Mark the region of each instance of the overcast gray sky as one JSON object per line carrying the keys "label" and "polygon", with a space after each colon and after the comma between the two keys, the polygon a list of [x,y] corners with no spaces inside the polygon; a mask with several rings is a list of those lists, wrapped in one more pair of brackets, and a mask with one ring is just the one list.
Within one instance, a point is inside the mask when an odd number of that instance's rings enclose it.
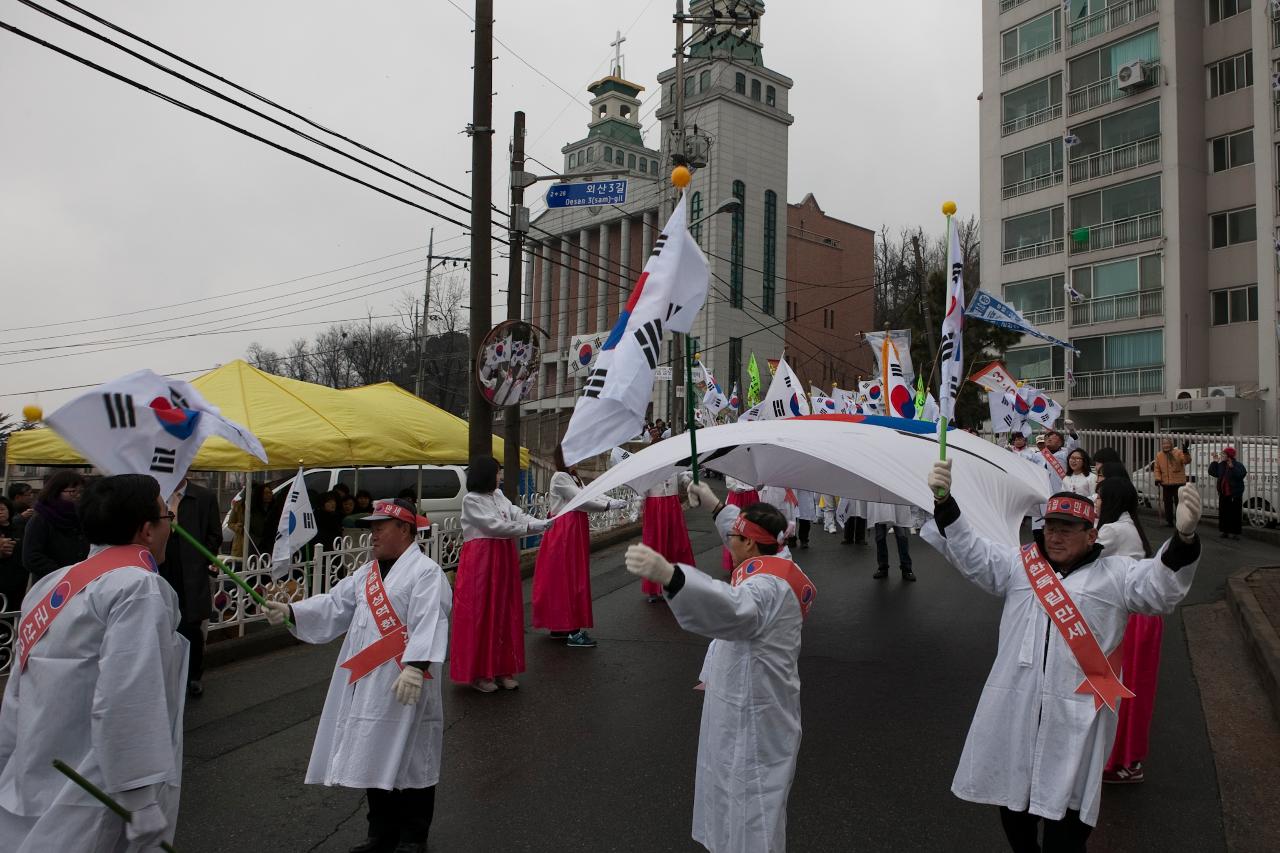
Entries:
{"label": "overcast gray sky", "polygon": [[[240,357],[254,339],[280,349],[334,321],[388,313],[404,292],[419,290],[428,229],[435,225],[437,251],[467,255],[463,230],[212,124],[7,32],[0,32],[0,289],[0,411],[14,412],[37,398],[30,390],[99,382],[145,366],[163,373],[199,370]],[[973,4],[939,0],[902,4],[770,0],[762,27],[766,65],[793,78],[789,202],[812,190],[827,213],[872,228],[916,224],[941,231],[940,202],[951,197],[965,216],[978,208],[977,97],[980,90],[980,16]],[[78,0],[85,8],[450,185],[469,191],[471,83],[471,0],[305,0],[197,2],[193,0]],[[674,0],[497,0],[495,55],[494,202],[505,209],[507,148],[512,111],[528,113],[528,152],[555,167],[561,144],[582,137],[588,118],[586,85],[606,73],[614,32],[624,31],[627,76],[653,92],[657,73],[671,63]],[[12,0],[0,0],[0,19],[234,122],[367,178],[370,173],[215,100]],[[372,181],[466,221],[466,215],[374,175]],[[79,391],[43,391],[37,399],[48,411]],[[270,287],[289,280],[359,264],[352,269]],[[126,336],[167,340],[126,347]],[[40,1],[70,18],[84,20],[52,0]]]}

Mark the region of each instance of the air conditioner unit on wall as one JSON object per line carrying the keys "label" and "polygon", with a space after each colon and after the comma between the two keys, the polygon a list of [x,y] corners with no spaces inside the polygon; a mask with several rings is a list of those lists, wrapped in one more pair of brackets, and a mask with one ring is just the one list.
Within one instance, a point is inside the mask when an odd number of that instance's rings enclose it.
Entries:
{"label": "air conditioner unit on wall", "polygon": [[1117,89],[1126,90],[1140,87],[1149,83],[1151,74],[1147,65],[1143,60],[1137,60],[1121,67],[1117,73]]}
{"label": "air conditioner unit on wall", "polygon": [[1237,390],[1235,385],[1226,385],[1222,386],[1209,386],[1207,390],[1207,396],[1212,397],[1228,397],[1233,398],[1237,396]]}
{"label": "air conditioner unit on wall", "polygon": [[1182,388],[1177,390],[1175,397],[1175,399],[1197,399],[1203,396],[1200,388]]}

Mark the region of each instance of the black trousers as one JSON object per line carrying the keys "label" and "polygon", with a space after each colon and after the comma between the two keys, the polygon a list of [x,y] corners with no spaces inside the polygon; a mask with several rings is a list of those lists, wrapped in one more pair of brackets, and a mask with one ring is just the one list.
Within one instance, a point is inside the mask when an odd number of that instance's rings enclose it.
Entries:
{"label": "black trousers", "polygon": [[[1016,812],[1001,806],[1000,811],[1001,823],[1013,853],[1085,853],[1087,839],[1092,830],[1091,826],[1082,822],[1078,811],[1068,810],[1062,819],[1054,821],[1042,818],[1027,811]],[[1043,822],[1043,845],[1037,841],[1038,829]]]}
{"label": "black trousers", "polygon": [[845,520],[843,531],[843,541],[847,543],[865,544],[866,538],[866,519],[859,516],[850,516]]}
{"label": "black trousers", "polygon": [[1219,493],[1219,529],[1222,533],[1239,535],[1242,527],[1242,498],[1238,495],[1228,496]]}
{"label": "black trousers", "polygon": [[188,681],[198,681],[203,678],[205,636],[202,630],[200,621],[181,621],[176,632],[188,640],[189,644],[189,660]]}
{"label": "black trousers", "polygon": [[[909,571],[913,568],[909,550],[909,531],[895,524],[894,529],[894,536],[897,548],[899,567],[903,572]],[[887,546],[888,526],[887,522],[874,525],[874,534],[877,558],[877,568],[888,570],[889,566],[889,555]]]}
{"label": "black trousers", "polygon": [[811,528],[811,521],[802,519],[797,521],[797,528],[798,538],[801,543],[808,544]]}
{"label": "black trousers", "polygon": [[426,843],[433,816],[436,786],[424,788],[387,790],[379,789],[367,789],[369,836],[391,842]]}
{"label": "black trousers", "polygon": [[1167,525],[1172,526],[1175,521],[1175,512],[1178,501],[1177,494],[1180,485],[1161,484],[1163,499],[1164,517]]}

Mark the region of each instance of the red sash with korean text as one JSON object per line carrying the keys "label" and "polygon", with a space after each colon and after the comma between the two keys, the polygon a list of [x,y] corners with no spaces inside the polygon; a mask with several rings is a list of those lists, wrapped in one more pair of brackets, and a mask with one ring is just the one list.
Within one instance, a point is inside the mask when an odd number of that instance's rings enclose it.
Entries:
{"label": "red sash with korean text", "polygon": [[1065,468],[1055,455],[1046,448],[1042,448],[1040,452],[1046,461],[1059,478],[1063,479],[1067,476],[1067,472]]}
{"label": "red sash with korean text", "polygon": [[[407,647],[408,632],[396,613],[390,599],[385,590],[379,566],[375,561],[367,575],[364,590],[365,598],[373,620],[382,637],[340,665],[350,671],[348,684],[353,684],[386,662],[394,660],[398,666],[403,666],[401,659]],[[424,678],[431,678],[430,673],[424,670]]]}
{"label": "red sash with korean text", "polygon": [[24,670],[30,652],[51,626],[67,602],[78,594],[91,582],[114,570],[130,567],[136,567],[155,573],[158,569],[155,559],[148,550],[139,546],[128,545],[110,547],[70,568],[63,577],[19,623],[19,668]]}
{"label": "red sash with korean text", "polygon": [[785,581],[796,595],[804,619],[816,598],[816,588],[796,564],[783,558],[772,556],[763,556],[747,560],[735,568],[731,576],[731,586],[737,586],[753,575],[764,574],[772,575]]}
{"label": "red sash with korean text", "polygon": [[1121,683],[1114,670],[1119,665],[1122,644],[1109,656],[1104,653],[1088,625],[1070,597],[1054,569],[1040,553],[1036,544],[1027,544],[1020,549],[1023,566],[1032,589],[1044,610],[1066,641],[1085,678],[1075,692],[1080,693],[1093,692],[1096,710],[1104,704],[1114,712],[1119,698],[1134,698],[1133,693]]}

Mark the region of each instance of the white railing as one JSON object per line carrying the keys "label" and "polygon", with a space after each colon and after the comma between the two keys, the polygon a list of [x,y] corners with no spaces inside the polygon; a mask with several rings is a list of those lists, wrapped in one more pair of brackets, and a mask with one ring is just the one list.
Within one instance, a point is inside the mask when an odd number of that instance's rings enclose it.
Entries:
{"label": "white railing", "polygon": [[1119,172],[1158,162],[1161,155],[1160,135],[1155,136],[1111,148],[1070,162],[1070,180],[1074,183],[1107,176]]}
{"label": "white railing", "polygon": [[1119,88],[1118,78],[1114,76],[1075,90],[1068,92],[1068,115],[1074,115],[1104,105],[1142,91],[1160,82],[1160,66],[1150,62],[1146,67],[1146,83],[1137,87]]}
{"label": "white railing", "polygon": [[1163,289],[1136,291],[1135,292],[1087,300],[1072,305],[1071,318],[1071,326],[1083,326],[1112,321],[1158,315],[1163,314]]}
{"label": "white railing", "polygon": [[1072,46],[1080,44],[1156,11],[1158,0],[1129,0],[1129,2],[1111,5],[1083,19],[1070,23],[1068,31],[1068,44]]}
{"label": "white railing", "polygon": [[1063,239],[1055,239],[1034,244],[1026,245],[1004,250],[1002,254],[1002,263],[1007,264],[1046,256],[1063,252]]}
{"label": "white railing", "polygon": [[1024,51],[1001,63],[1001,75],[1005,74],[1026,64],[1057,52],[1061,50],[1062,44],[1061,39],[1057,38],[1052,41]]}
{"label": "white railing", "polygon": [[[222,557],[237,574],[266,599],[289,603],[327,592],[370,559],[370,535],[365,533],[356,537],[344,536],[334,549],[314,548],[310,559],[296,559],[288,576],[278,581],[272,580],[270,554],[252,555],[246,563],[238,558]],[[237,584],[221,575],[212,581],[213,609],[207,632],[232,632],[243,637],[247,625],[266,620],[254,603]],[[462,545],[462,536],[458,518],[454,517],[432,526],[430,537],[420,537],[419,545],[445,572],[456,570]],[[603,531],[632,522],[638,519],[642,498],[630,489],[620,488],[609,494],[628,501],[624,509],[589,514],[591,531]],[[0,614],[0,676],[7,675],[12,660],[15,629],[19,614],[16,603],[4,602],[0,595],[0,609],[13,608]],[[544,492],[523,496],[522,508],[531,515],[545,519],[548,499]],[[540,537],[528,537],[521,542],[521,547],[533,547]]]}
{"label": "white railing", "polygon": [[1003,13],[1008,11],[1028,1],[1029,0],[1000,0],[1000,12]]}
{"label": "white railing", "polygon": [[1162,210],[1085,227],[1088,233],[1084,240],[1078,240],[1073,237],[1070,252],[1074,254],[1136,243],[1141,241],[1159,238],[1162,234]]}
{"label": "white railing", "polygon": [[1035,112],[1006,121],[1002,125],[1002,136],[1006,136],[1011,134],[1061,117],[1062,113],[1062,103],[1058,102]]}
{"label": "white railing", "polygon": [[1164,372],[1162,366],[1075,374],[1075,381],[1070,391],[1070,398],[1075,399],[1089,399],[1157,395],[1162,394],[1164,390]]}
{"label": "white railing", "polygon": [[1050,324],[1063,321],[1064,317],[1064,307],[1060,306],[1051,308],[1021,312],[1032,325],[1038,326],[1046,324]]}
{"label": "white railing", "polygon": [[1002,188],[1002,199],[1008,199],[1055,186],[1063,182],[1063,170],[1060,170],[1026,179]]}
{"label": "white railing", "polygon": [[1027,383],[1045,392],[1055,392],[1059,393],[1063,391],[1065,383],[1064,377],[1060,376],[1055,377],[1049,376],[1044,377],[1028,378]]}

